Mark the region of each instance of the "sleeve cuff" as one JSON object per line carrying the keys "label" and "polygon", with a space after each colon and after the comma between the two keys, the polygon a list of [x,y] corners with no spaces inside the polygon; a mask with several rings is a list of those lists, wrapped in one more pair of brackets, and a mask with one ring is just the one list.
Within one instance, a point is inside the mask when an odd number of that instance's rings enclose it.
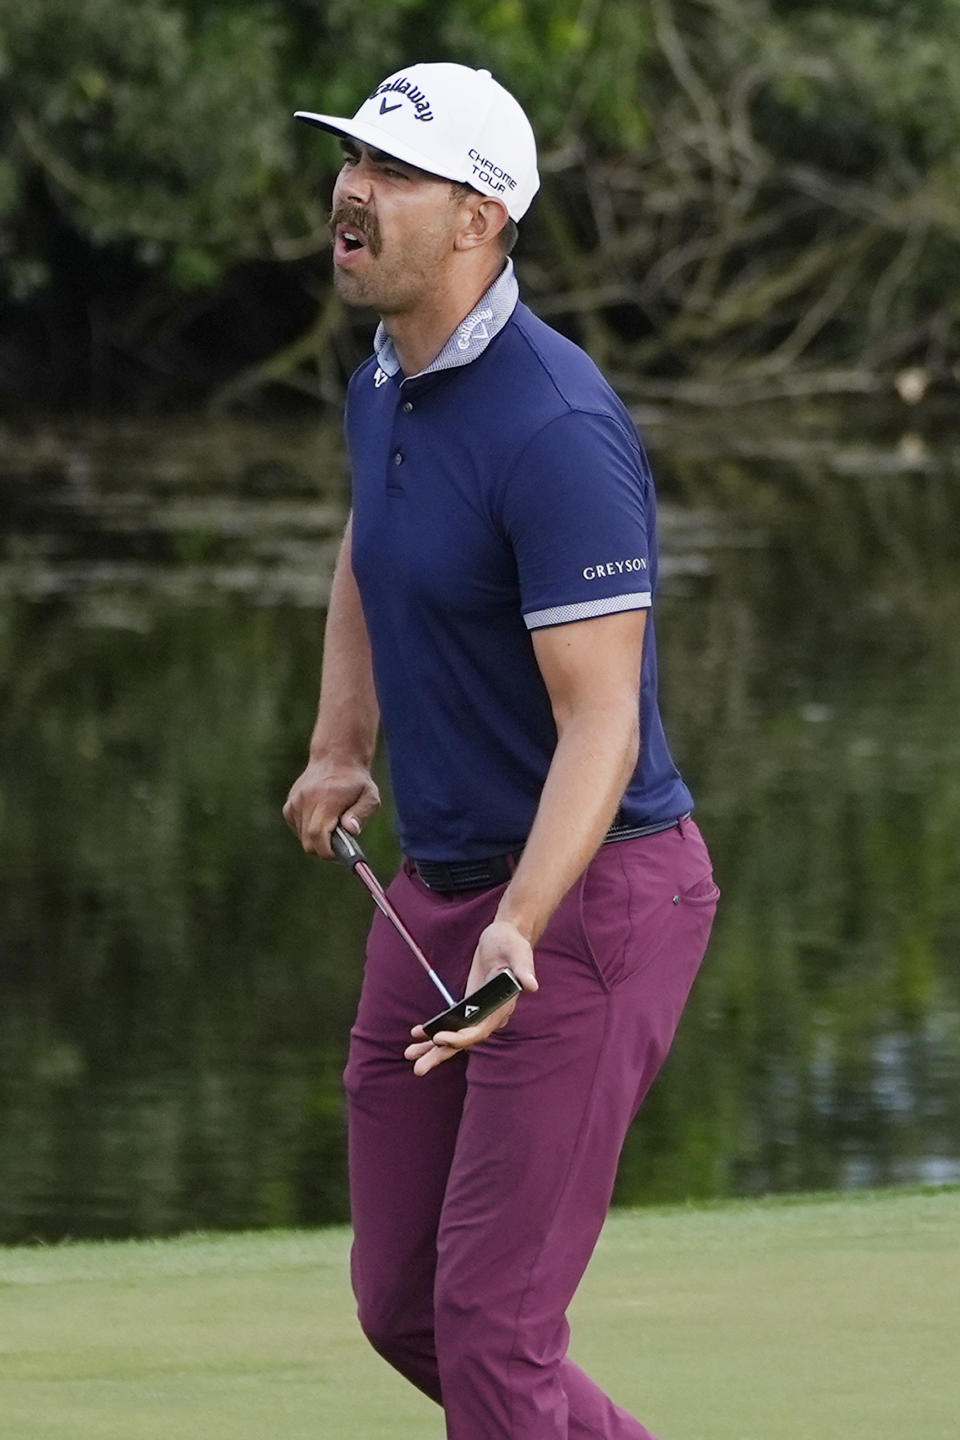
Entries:
{"label": "sleeve cuff", "polygon": [[637,609],[650,608],[652,600],[651,592],[647,591],[593,600],[532,611],[524,615],[525,624],[529,630]]}

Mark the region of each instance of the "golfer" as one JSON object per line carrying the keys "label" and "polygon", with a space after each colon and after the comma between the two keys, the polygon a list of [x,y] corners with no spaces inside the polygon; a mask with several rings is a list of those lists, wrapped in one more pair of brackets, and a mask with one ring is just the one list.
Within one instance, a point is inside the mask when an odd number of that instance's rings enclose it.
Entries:
{"label": "golfer", "polygon": [[650,1434],[568,1358],[566,1311],[601,1231],[625,1134],[668,1050],[708,940],[718,893],[687,789],[670,756],[658,709],[652,604],[657,578],[655,499],[646,459],[629,415],[589,358],[520,303],[509,251],[539,184],[534,136],[520,104],[485,71],[444,63],[414,65],[382,81],[351,118],[301,112],[300,118],[342,137],[344,156],[330,215],[335,282],[342,299],[380,314],[373,355],[351,378],[346,414],[353,506],[332,584],[318,715],[305,769],[291,789],[283,814],[306,850],[326,857],[337,820],[356,835],[380,801],[370,768],[382,719],[404,858],[389,897],[451,991],[461,996],[509,965],[523,991],[477,1026],[430,1040],[417,1025],[437,1009],[431,984],[383,916],[374,918],[347,1068],[354,1285],[362,1327],[375,1349],[442,1408],[451,1440],[650,1440]]}

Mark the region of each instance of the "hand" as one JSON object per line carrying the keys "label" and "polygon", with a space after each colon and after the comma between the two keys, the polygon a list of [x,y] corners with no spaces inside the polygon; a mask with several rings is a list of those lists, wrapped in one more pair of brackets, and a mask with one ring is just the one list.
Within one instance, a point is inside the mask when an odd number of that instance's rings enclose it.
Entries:
{"label": "hand", "polygon": [[[466,985],[466,995],[471,994],[501,969],[508,967],[514,972],[524,991],[534,992],[538,989],[532,947],[511,922],[496,920],[481,933]],[[433,1040],[426,1036],[422,1026],[418,1025],[411,1032],[415,1041],[405,1049],[405,1058],[412,1061],[415,1074],[422,1076],[460,1051],[465,1050],[485,1039],[508,1023],[519,997],[514,997],[475,1025],[453,1032],[440,1031]]]}
{"label": "hand", "polygon": [[311,760],[292,786],[283,808],[283,818],[300,840],[304,850],[331,859],[330,836],[338,821],[354,835],[358,835],[366,821],[380,805],[379,791],[366,767],[321,758]]}

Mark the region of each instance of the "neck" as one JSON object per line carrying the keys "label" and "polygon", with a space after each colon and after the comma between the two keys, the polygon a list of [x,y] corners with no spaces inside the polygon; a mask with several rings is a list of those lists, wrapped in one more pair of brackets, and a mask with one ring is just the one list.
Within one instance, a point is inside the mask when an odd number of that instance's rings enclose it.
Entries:
{"label": "neck", "polygon": [[438,288],[437,293],[420,302],[414,311],[381,316],[404,375],[409,376],[419,374],[429,366],[443,348],[458,326],[474,308],[502,271],[504,264],[503,255],[498,255],[484,270],[459,284]]}

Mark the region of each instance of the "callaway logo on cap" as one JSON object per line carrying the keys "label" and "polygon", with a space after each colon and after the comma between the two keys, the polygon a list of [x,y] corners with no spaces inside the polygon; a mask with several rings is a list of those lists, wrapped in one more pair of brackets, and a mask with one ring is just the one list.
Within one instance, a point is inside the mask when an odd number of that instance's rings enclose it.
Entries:
{"label": "callaway logo on cap", "polygon": [[295,117],[337,134],[347,136],[435,175],[470,185],[480,192],[502,200],[514,222],[523,217],[539,187],[535,138],[529,122],[518,102],[486,71],[450,63],[417,64],[388,77],[362,104],[353,119],[298,111]]}

